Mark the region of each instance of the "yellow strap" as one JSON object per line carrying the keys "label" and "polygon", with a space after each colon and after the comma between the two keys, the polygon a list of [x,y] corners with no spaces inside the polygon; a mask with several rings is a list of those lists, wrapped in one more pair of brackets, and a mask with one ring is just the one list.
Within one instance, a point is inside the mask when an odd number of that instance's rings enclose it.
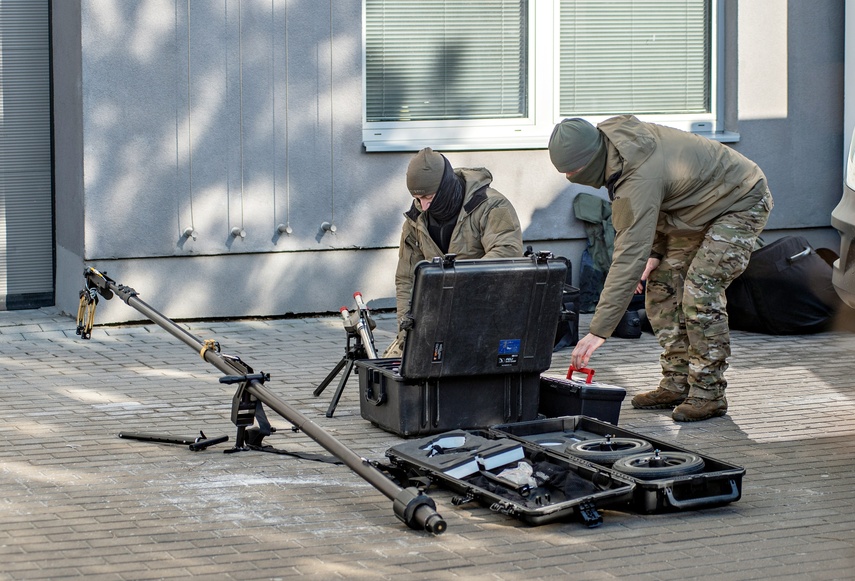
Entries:
{"label": "yellow strap", "polygon": [[90,298],[89,293],[84,290],[80,295],[80,301],[77,318],[77,326],[81,331],[81,335],[85,338],[89,337],[94,324],[94,319],[97,301]]}
{"label": "yellow strap", "polygon": [[96,308],[97,303],[93,301],[90,306],[88,312],[88,316],[86,324],[86,333],[90,335],[94,325],[94,321]]}
{"label": "yellow strap", "polygon": [[84,293],[81,293],[77,316],[77,324],[78,328],[82,328],[84,320],[85,302]]}
{"label": "yellow strap", "polygon": [[204,341],[204,345],[200,351],[200,356],[205,360],[205,354],[207,350],[211,349],[216,352],[220,352],[220,347],[218,342],[214,340],[208,339]]}

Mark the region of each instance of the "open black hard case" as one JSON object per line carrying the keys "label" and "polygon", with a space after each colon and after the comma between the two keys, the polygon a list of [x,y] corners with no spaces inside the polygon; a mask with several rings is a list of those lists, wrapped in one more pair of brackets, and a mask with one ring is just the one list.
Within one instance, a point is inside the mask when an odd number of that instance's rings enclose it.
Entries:
{"label": "open black hard case", "polygon": [[448,257],[419,263],[416,267],[411,312],[412,323],[401,359],[368,359],[355,361],[360,386],[360,409],[362,417],[387,431],[406,437],[434,434],[456,429],[480,429],[497,424],[530,420],[537,418],[541,372],[549,368],[560,311],[568,265],[567,260],[540,253],[529,257],[499,259],[455,260]]}
{"label": "open black hard case", "polygon": [[[691,474],[642,478],[639,474],[625,475],[635,484],[631,508],[639,512],[646,513],[674,510],[688,510],[722,505],[739,500],[741,496],[744,468],[704,455],[695,453],[668,442],[656,439],[586,416],[567,416],[492,426],[488,432],[495,438],[510,438],[566,458],[576,458],[580,461],[590,461],[599,446],[583,448],[587,460],[574,454],[571,445],[581,441],[600,442],[607,436],[624,439],[628,441],[641,440],[648,442],[665,456],[673,452],[680,454],[679,458],[692,456],[701,458],[704,468]],[[597,460],[598,465],[616,467],[611,463]]]}
{"label": "open black hard case", "polygon": [[[408,441],[387,450],[386,454],[392,464],[408,471],[411,479],[428,480],[459,494],[452,501],[456,506],[476,501],[494,511],[509,515],[535,526],[576,517],[590,528],[602,524],[602,516],[598,509],[606,506],[625,504],[632,499],[634,484],[632,480],[601,466],[555,454],[523,440],[493,436],[484,433],[458,430],[431,437]],[[522,464],[530,468],[530,478],[521,473]]]}
{"label": "open black hard case", "polygon": [[380,428],[403,437],[410,437],[438,433],[461,428],[485,428],[496,424],[529,420],[537,418],[540,378],[538,373],[498,374],[415,380],[403,378],[399,373],[400,359],[377,359],[356,361],[360,387],[360,409],[362,417]]}
{"label": "open black hard case", "polygon": [[408,330],[400,368],[401,377],[416,379],[533,372],[540,372],[549,368],[562,301],[568,264],[565,259],[534,255],[527,258],[460,260],[438,259],[423,261],[416,266],[411,304],[412,328]]}

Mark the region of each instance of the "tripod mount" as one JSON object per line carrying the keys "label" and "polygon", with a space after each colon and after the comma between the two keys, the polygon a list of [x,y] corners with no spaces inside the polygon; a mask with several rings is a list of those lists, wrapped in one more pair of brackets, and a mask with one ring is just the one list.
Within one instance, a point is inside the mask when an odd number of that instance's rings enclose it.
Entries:
{"label": "tripod mount", "polygon": [[340,399],[348,379],[352,372],[355,361],[366,359],[377,359],[377,354],[372,331],[376,326],[364,301],[360,292],[355,292],[354,297],[357,309],[351,313],[346,307],[341,307],[340,312],[347,337],[347,341],[344,356],[335,366],[313,392],[314,397],[319,396],[339,373],[344,370],[332,399],[326,412],[326,417],[332,417]]}

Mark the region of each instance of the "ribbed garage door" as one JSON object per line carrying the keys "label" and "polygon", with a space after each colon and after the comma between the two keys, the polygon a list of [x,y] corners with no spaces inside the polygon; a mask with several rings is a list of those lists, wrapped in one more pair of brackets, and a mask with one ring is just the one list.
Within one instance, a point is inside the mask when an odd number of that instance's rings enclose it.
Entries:
{"label": "ribbed garage door", "polygon": [[49,0],[0,0],[0,138],[0,310],[33,308],[54,305],[51,136]]}

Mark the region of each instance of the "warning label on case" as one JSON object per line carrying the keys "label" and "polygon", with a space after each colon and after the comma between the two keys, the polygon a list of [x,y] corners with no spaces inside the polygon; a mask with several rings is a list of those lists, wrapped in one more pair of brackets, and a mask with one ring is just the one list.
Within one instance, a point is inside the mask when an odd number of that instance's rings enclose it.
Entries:
{"label": "warning label on case", "polygon": [[519,354],[521,343],[521,339],[506,339],[499,342],[497,365],[501,367],[518,365],[519,359]]}

